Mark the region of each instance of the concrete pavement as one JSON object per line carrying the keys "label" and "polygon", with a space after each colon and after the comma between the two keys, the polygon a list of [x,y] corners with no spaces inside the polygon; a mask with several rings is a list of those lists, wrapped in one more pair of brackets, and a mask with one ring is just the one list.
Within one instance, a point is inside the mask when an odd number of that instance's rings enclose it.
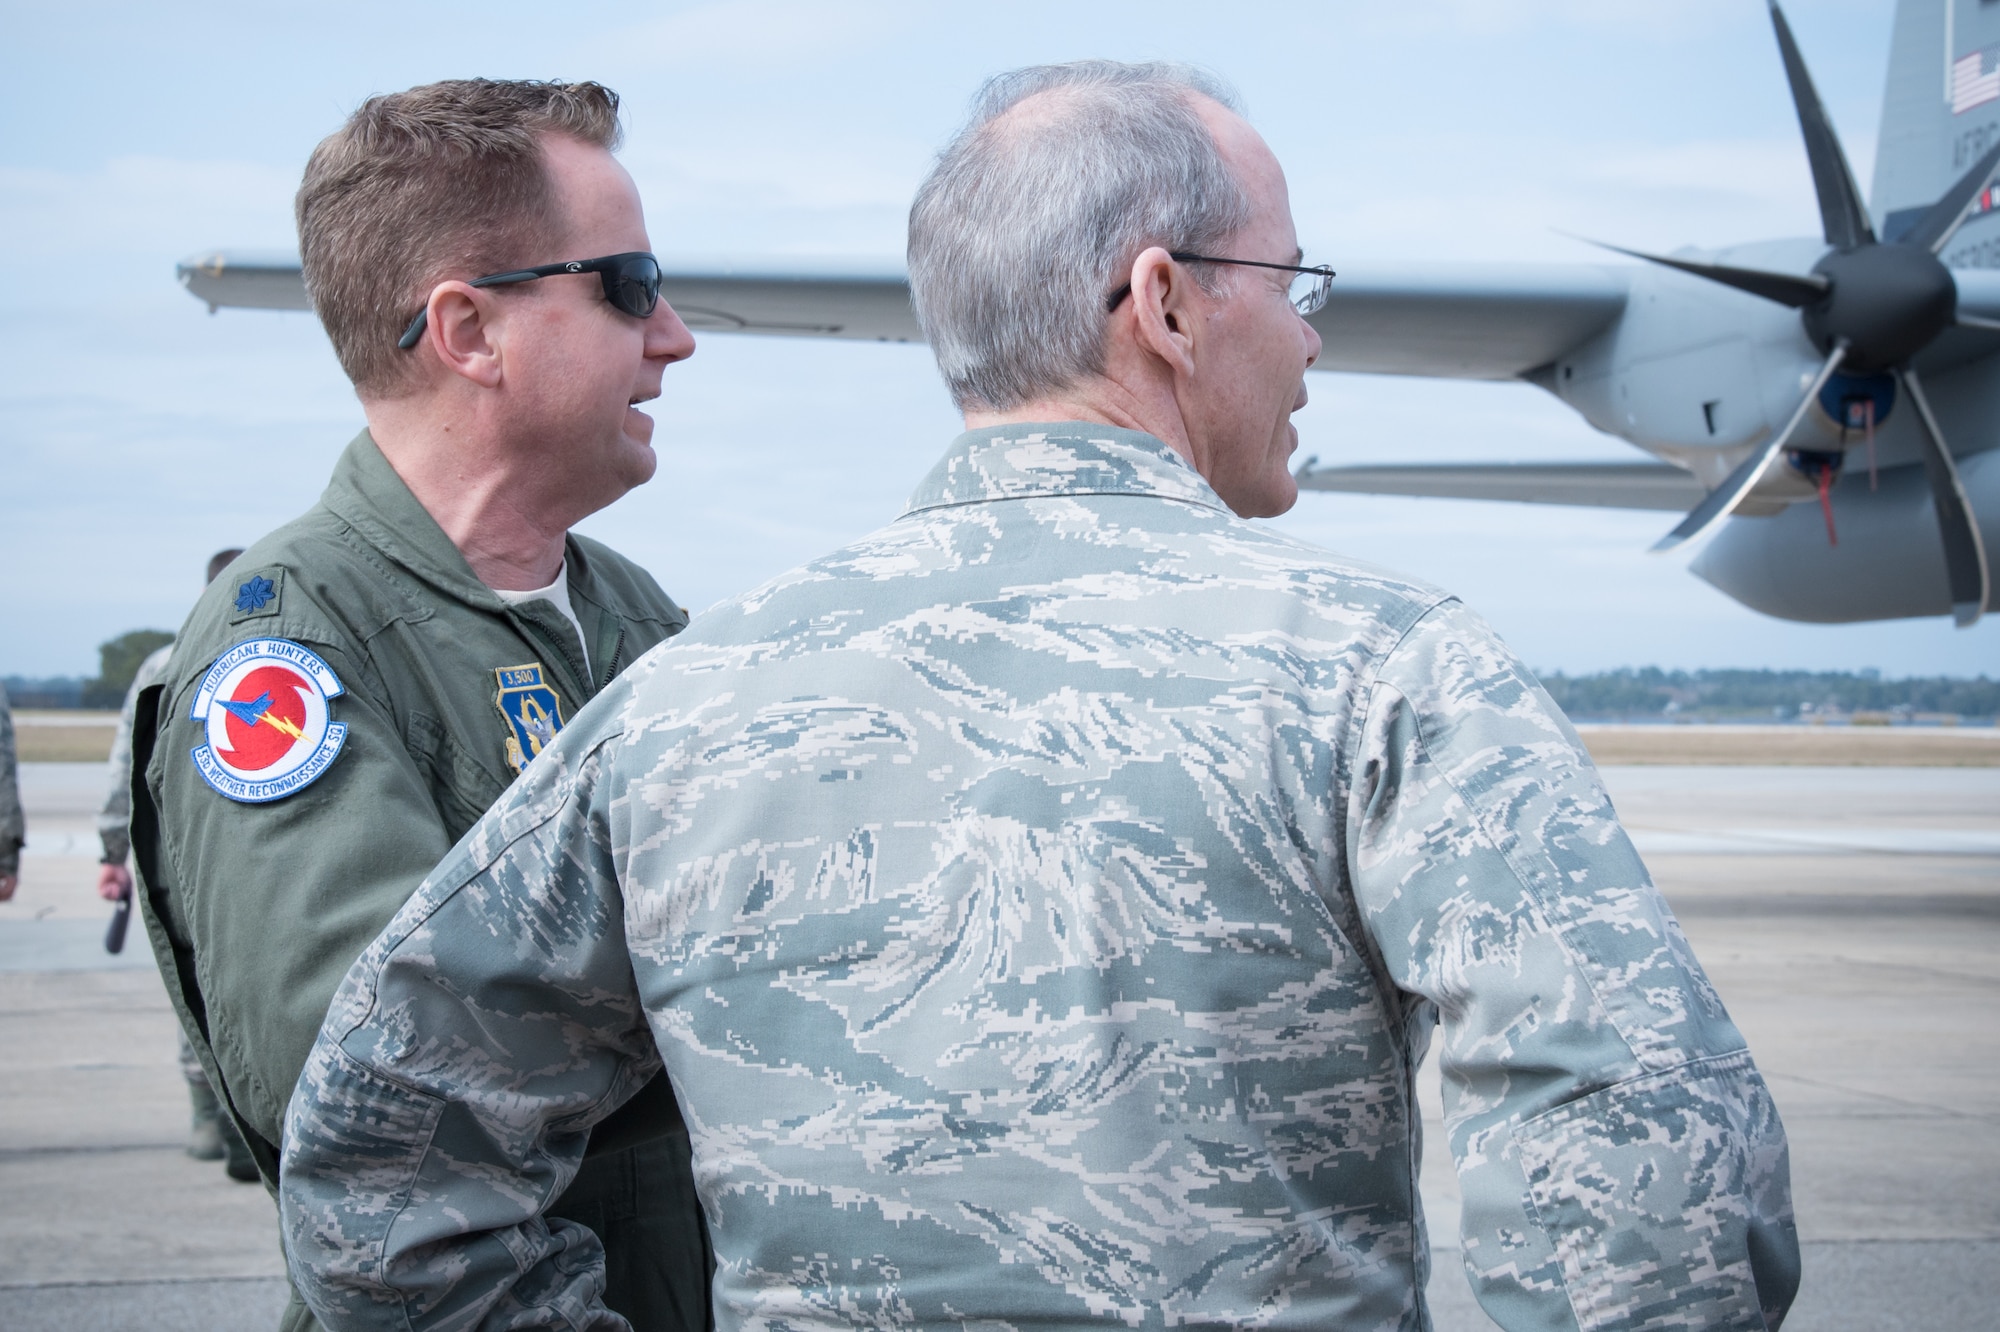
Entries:
{"label": "concrete pavement", "polygon": [[[2000,1326],[2000,775],[2000,768],[1606,768],[1614,799],[1769,1078],[1789,1132],[1807,1281],[1788,1327],[1798,1330]],[[0,913],[0,1209],[0,1329],[271,1329],[284,1299],[270,1200],[181,1153],[188,1104],[174,1060],[172,1017],[136,930],[125,958],[104,956],[90,821],[103,778],[101,765],[44,764],[23,768],[31,841],[19,897]],[[1439,1251],[1429,1297],[1441,1332],[1490,1327],[1460,1276],[1455,1249],[1456,1188],[1447,1159],[1428,1152],[1423,1191]],[[1444,1141],[1435,1068],[1424,1078],[1431,1144]]]}

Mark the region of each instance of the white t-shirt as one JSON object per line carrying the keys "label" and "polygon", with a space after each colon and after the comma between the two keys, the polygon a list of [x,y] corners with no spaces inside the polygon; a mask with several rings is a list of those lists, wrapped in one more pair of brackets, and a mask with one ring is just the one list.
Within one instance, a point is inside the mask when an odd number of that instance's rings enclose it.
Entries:
{"label": "white t-shirt", "polygon": [[566,560],[558,568],[553,582],[544,588],[516,591],[493,589],[496,595],[509,606],[518,606],[530,601],[541,600],[551,603],[575,629],[578,643],[583,653],[586,670],[590,670],[587,642],[579,619],[575,612],[567,587]]}

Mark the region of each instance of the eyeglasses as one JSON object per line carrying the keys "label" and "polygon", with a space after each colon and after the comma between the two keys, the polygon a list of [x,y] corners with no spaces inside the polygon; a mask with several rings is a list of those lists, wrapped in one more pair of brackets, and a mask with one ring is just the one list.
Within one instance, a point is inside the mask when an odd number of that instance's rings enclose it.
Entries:
{"label": "eyeglasses", "polygon": [[[467,284],[481,288],[523,283],[554,275],[590,273],[599,274],[607,302],[623,312],[641,320],[651,317],[658,304],[661,272],[656,256],[647,252],[629,252],[592,259],[569,261],[480,277]],[[398,349],[412,349],[422,337],[427,324],[427,308],[419,312],[399,339]]]}
{"label": "eyeglasses", "polygon": [[[1329,298],[1335,271],[1324,265],[1307,267],[1201,255],[1174,251],[1169,257],[1180,263],[1201,262],[1265,268],[1294,273],[1286,298],[1301,316],[1309,316],[1323,308]],[[1117,288],[1107,299],[1106,312],[1114,312],[1130,294],[1131,286],[1128,282]]]}

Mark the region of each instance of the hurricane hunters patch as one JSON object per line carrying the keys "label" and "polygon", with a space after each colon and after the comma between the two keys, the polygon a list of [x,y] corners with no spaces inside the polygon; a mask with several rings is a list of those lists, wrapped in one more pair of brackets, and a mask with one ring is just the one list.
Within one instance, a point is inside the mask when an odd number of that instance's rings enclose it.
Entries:
{"label": "hurricane hunters patch", "polygon": [[533,662],[526,665],[496,668],[494,673],[499,687],[495,702],[510,728],[505,744],[506,761],[517,775],[552,741],[564,724],[559,696],[553,686],[545,681],[541,663]]}
{"label": "hurricane hunters patch", "polygon": [[341,682],[323,660],[303,646],[278,638],[259,638],[238,644],[216,660],[202,679],[191,708],[190,719],[205,724],[205,742],[192,750],[193,761],[201,776],[221,795],[243,803],[264,803],[284,798],[311,784],[325,773],[339,753],[349,728],[330,719],[329,700],[345,692]]}

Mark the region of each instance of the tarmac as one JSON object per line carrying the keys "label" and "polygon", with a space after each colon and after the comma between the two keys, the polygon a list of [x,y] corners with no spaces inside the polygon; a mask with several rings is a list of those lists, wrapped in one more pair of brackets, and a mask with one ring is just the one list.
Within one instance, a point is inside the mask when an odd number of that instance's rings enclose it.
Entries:
{"label": "tarmac", "polygon": [[[1607,766],[1603,772],[1622,816],[1755,1053],[1787,1124],[1806,1278],[1787,1329],[2000,1328],[2000,767]],[[20,892],[0,912],[0,1226],[0,1327],[13,1332],[85,1328],[269,1332],[284,1302],[283,1268],[269,1196],[183,1154],[188,1099],[176,1065],[173,1018],[139,930],[116,959],[101,947],[108,908],[95,897],[94,813],[105,776],[101,763],[25,763],[21,772],[30,833]],[[1457,1191],[1446,1154],[1427,1152],[1422,1189],[1436,1248],[1428,1301],[1439,1332],[1491,1328],[1463,1280],[1455,1248]],[[1432,1067],[1423,1080],[1429,1142],[1443,1142],[1438,1080]]]}

